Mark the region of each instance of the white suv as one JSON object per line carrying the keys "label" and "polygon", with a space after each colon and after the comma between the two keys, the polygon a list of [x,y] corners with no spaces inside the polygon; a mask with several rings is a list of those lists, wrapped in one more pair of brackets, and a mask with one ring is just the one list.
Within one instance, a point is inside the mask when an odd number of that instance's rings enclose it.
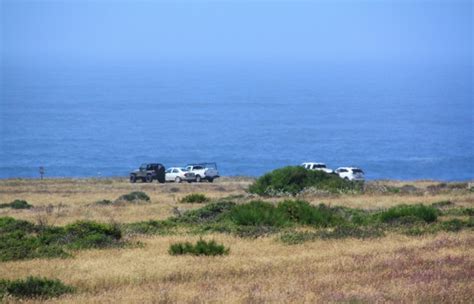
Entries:
{"label": "white suv", "polygon": [[354,167],[341,167],[333,171],[336,173],[342,178],[353,181],[364,181],[364,173],[360,168]]}
{"label": "white suv", "polygon": [[327,173],[333,173],[333,170],[328,168],[327,168],[326,164],[322,163],[310,162],[305,162],[300,165],[306,169],[311,170],[323,171]]}
{"label": "white suv", "polygon": [[206,180],[212,183],[215,179],[219,177],[219,172],[217,171],[217,167],[216,163],[201,163],[197,164],[187,164],[186,169],[195,174],[197,183],[198,182],[200,182],[205,179]]}

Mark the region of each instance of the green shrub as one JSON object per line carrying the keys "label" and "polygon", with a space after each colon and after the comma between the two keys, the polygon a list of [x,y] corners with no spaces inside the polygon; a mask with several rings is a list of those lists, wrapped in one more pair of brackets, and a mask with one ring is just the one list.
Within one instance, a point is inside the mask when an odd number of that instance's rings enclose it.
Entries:
{"label": "green shrub", "polygon": [[294,195],[300,192],[304,189],[310,187],[334,193],[353,191],[360,191],[362,187],[361,183],[353,182],[342,179],[334,174],[329,174],[322,171],[316,171],[308,170],[302,167],[296,166],[289,166],[272,171],[257,179],[249,188],[249,192],[261,195],[272,195],[287,194]]}
{"label": "green shrub", "polygon": [[372,227],[361,227],[346,225],[338,226],[333,229],[329,230],[310,231],[298,232],[293,232],[295,231],[284,233],[280,238],[281,241],[287,244],[300,244],[308,241],[312,241],[316,239],[333,239],[354,238],[361,239],[376,238],[384,236],[384,232],[378,228]]}
{"label": "green shrub", "polygon": [[198,256],[201,255],[212,256],[221,255],[225,255],[229,253],[230,249],[221,244],[216,243],[214,240],[207,242],[201,239],[194,245],[188,242],[182,243],[175,243],[170,246],[169,251],[170,255],[180,255],[189,254]]}
{"label": "green shrub", "polygon": [[179,201],[182,203],[204,203],[209,201],[209,197],[208,199],[204,194],[196,193],[192,193],[194,194],[190,194],[184,197]]}
{"label": "green shrub", "polygon": [[150,201],[150,197],[145,193],[140,191],[134,191],[136,192],[131,192],[127,194],[125,194],[119,197],[116,201],[117,202],[122,202],[124,201],[129,202],[144,201],[148,202]]}
{"label": "green shrub", "polygon": [[69,255],[59,246],[42,243],[38,237],[28,235],[20,231],[6,234],[0,234],[0,261],[5,261],[20,260],[38,258],[45,258],[66,257]]}
{"label": "green shrub", "polygon": [[252,201],[249,203],[235,206],[229,213],[229,217],[232,221],[238,225],[249,226],[273,226],[280,227],[285,226],[289,224],[288,218],[273,205],[269,203],[261,201]]}
{"label": "green shrub", "polygon": [[223,201],[209,204],[201,208],[187,211],[180,217],[173,220],[181,223],[193,224],[206,223],[218,220],[218,219],[232,210],[236,205],[236,204],[232,202]]}
{"label": "green shrub", "polygon": [[64,284],[58,280],[53,280],[45,278],[29,277],[24,280],[0,280],[0,298],[5,294],[20,298],[47,298],[56,297],[62,295],[66,293],[71,293],[76,290],[72,287]]}
{"label": "green shrub", "polygon": [[79,221],[65,226],[65,239],[67,242],[68,247],[76,249],[97,248],[110,247],[108,246],[116,245],[122,236],[121,231],[117,226],[97,223],[92,221]]}
{"label": "green shrub", "polygon": [[318,226],[325,227],[338,224],[344,221],[341,216],[337,214],[338,211],[323,204],[321,204],[318,206],[314,206],[305,201],[295,200],[286,200],[279,203],[277,209],[281,213],[292,222],[307,225],[313,225]]}
{"label": "green shrub", "polygon": [[440,224],[442,230],[452,232],[456,232],[462,230],[466,225],[467,227],[467,223],[461,220],[457,219],[453,219],[451,220],[445,221],[441,223]]}
{"label": "green shrub", "polygon": [[32,232],[36,229],[34,224],[30,223],[30,222],[22,220],[17,220],[11,217],[0,217],[0,234],[20,231],[25,232]]}
{"label": "green shrub", "polygon": [[23,200],[18,200],[18,199],[9,203],[1,204],[0,203],[0,208],[4,208],[21,209],[30,209],[32,206],[27,201]]}
{"label": "green shrub", "polygon": [[381,221],[386,223],[389,222],[396,222],[401,220],[405,217],[415,217],[420,219],[428,223],[436,221],[438,214],[437,210],[433,207],[429,206],[425,206],[421,204],[416,205],[401,205],[393,207],[385,211],[380,213],[380,217]]}

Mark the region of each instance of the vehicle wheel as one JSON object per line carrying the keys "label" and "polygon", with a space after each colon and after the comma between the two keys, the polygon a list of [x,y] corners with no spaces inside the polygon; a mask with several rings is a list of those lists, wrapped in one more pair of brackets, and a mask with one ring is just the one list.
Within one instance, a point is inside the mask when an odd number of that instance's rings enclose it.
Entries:
{"label": "vehicle wheel", "polygon": [[196,177],[196,182],[199,182],[197,183],[201,182],[201,177],[202,176],[198,175]]}
{"label": "vehicle wheel", "polygon": [[153,180],[153,178],[151,174],[148,174],[146,177],[146,182],[151,183]]}
{"label": "vehicle wheel", "polygon": [[175,180],[176,183],[181,183],[181,181],[182,181],[180,177],[176,177]]}
{"label": "vehicle wheel", "polygon": [[134,175],[130,175],[130,181],[131,183],[135,183],[136,181],[136,176]]}
{"label": "vehicle wheel", "polygon": [[159,183],[165,183],[165,179],[159,179],[159,181],[158,179]]}
{"label": "vehicle wheel", "polygon": [[214,179],[212,178],[208,178],[209,183],[213,183]]}

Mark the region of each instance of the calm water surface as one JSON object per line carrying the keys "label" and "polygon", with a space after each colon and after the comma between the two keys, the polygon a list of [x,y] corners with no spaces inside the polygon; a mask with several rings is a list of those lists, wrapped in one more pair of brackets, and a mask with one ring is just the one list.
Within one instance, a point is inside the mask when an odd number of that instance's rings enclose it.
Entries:
{"label": "calm water surface", "polygon": [[45,166],[47,176],[88,177],[125,175],[143,162],[161,162],[167,166],[184,165],[189,162],[217,161],[222,175],[260,175],[277,167],[309,161],[326,162],[329,167],[356,165],[364,169],[368,178],[463,180],[474,179],[474,160],[472,66],[424,65],[369,66],[316,64],[291,66],[277,65],[182,65],[140,67],[2,67],[0,110],[0,178],[38,176],[38,166]]}

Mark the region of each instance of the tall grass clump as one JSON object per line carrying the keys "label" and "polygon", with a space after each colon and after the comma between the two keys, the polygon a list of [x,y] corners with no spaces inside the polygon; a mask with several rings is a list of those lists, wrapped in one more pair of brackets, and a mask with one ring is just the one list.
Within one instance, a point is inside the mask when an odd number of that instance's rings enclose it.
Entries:
{"label": "tall grass clump", "polygon": [[23,280],[22,279],[16,280],[0,280],[0,301],[3,296],[9,295],[20,298],[47,298],[56,297],[67,293],[71,293],[75,291],[74,287],[66,285],[58,280],[53,280],[45,278],[31,277],[31,276]]}
{"label": "tall grass clump", "polygon": [[277,207],[277,211],[287,218],[289,221],[300,224],[318,226],[323,227],[332,226],[343,222],[344,220],[337,212],[337,210],[329,207],[323,204],[317,205],[319,206],[314,206],[305,201],[297,200],[286,200],[279,203]]}
{"label": "tall grass clump", "polygon": [[183,255],[187,254],[199,256],[202,255],[208,256],[225,255],[229,253],[230,249],[221,244],[219,244],[213,240],[207,242],[207,241],[200,239],[197,243],[193,245],[193,244],[189,242],[185,242],[175,243],[170,246],[169,251],[170,255]]}
{"label": "tall grass clump", "polygon": [[201,208],[187,211],[181,216],[172,220],[179,223],[194,224],[206,223],[216,221],[223,217],[224,215],[229,213],[236,205],[234,202],[223,201],[219,202],[211,203]]}
{"label": "tall grass clump", "polygon": [[308,170],[302,167],[296,166],[289,166],[283,168],[277,169],[264,175],[256,180],[249,188],[249,192],[261,195],[282,195],[286,194],[293,195],[297,194],[306,188],[313,188],[334,193],[338,193],[352,191],[360,191],[363,186],[359,183],[346,180],[341,178],[335,174],[329,174],[325,172]]}
{"label": "tall grass clump", "polygon": [[430,206],[426,206],[421,204],[415,205],[398,205],[380,213],[380,217],[381,221],[387,223],[391,222],[404,221],[404,218],[411,218],[421,220],[430,223],[436,221],[438,216],[438,212],[436,208]]}
{"label": "tall grass clump", "polygon": [[204,195],[205,194],[197,193],[192,193],[194,194],[190,194],[184,197],[179,201],[182,203],[204,203],[209,201],[209,198]]}
{"label": "tall grass clump", "polygon": [[229,217],[235,224],[245,226],[274,226],[281,227],[285,226],[289,224],[288,218],[273,205],[269,203],[261,201],[251,201],[250,203],[235,206],[229,213]]}

